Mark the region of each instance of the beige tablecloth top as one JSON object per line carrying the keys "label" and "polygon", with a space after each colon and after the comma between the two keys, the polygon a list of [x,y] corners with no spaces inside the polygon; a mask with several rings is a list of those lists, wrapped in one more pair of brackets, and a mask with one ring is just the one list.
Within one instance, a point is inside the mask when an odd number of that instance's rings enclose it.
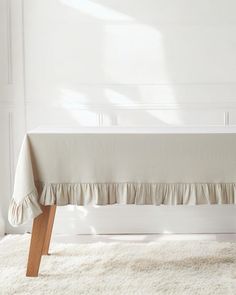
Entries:
{"label": "beige tablecloth top", "polygon": [[25,136],[20,153],[15,176],[14,191],[9,209],[8,219],[12,225],[19,225],[37,216],[41,213],[40,205],[65,205],[69,204],[84,205],[90,204],[103,205],[120,203],[121,204],[164,204],[169,205],[186,204],[234,204],[236,200],[236,136],[235,132],[225,133],[210,133],[196,132],[192,134],[185,132],[165,133],[152,129],[127,130],[109,129],[80,129],[82,130],[58,131],[45,131],[41,130],[30,132]]}

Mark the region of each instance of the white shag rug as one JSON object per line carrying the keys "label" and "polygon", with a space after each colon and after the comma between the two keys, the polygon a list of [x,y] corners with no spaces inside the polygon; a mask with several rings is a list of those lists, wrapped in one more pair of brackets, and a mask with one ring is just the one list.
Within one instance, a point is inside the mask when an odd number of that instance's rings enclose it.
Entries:
{"label": "white shag rug", "polygon": [[236,244],[227,242],[203,241],[165,241],[146,243],[103,243],[99,242],[86,244],[52,244],[50,256],[42,256],[39,278],[26,278],[25,274],[30,235],[9,235],[0,241],[0,295],[20,294],[24,295],[41,294],[82,294],[91,295],[96,294],[113,295],[126,295],[131,294],[150,295],[154,294],[177,295],[221,295],[236,294]]}

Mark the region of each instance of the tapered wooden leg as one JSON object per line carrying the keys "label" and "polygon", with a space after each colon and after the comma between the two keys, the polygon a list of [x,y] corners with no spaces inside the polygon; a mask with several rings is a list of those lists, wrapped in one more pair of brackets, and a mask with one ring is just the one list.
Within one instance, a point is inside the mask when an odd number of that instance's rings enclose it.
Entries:
{"label": "tapered wooden leg", "polygon": [[56,205],[52,205],[54,206],[50,206],[50,209],[48,222],[46,234],[44,243],[42,251],[42,255],[49,255],[48,251],[49,251],[50,242],[52,233],[53,226],[56,210]]}
{"label": "tapered wooden leg", "polygon": [[41,260],[42,251],[45,240],[49,219],[50,211],[50,206],[41,206],[43,213],[34,219],[33,226],[33,228],[31,238],[30,248],[29,252],[27,269],[26,276],[33,277],[37,277]]}

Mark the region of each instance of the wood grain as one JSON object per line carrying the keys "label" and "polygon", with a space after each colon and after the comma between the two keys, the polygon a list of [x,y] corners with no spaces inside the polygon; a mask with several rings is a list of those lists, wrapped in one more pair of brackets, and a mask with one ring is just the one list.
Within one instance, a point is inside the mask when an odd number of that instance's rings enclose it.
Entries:
{"label": "wood grain", "polygon": [[[26,276],[31,277],[37,277],[38,275],[41,258],[44,245],[45,245],[45,247],[50,244],[49,243],[50,239],[45,242],[46,237],[48,230],[49,221],[51,213],[51,206],[41,206],[43,213],[34,219],[30,245],[27,268]],[[52,226],[52,224],[50,224],[50,229]]]}
{"label": "wood grain", "polygon": [[42,255],[49,255],[49,249],[50,243],[52,232],[55,217],[56,209],[56,205],[52,205],[54,206],[50,206],[50,209],[48,222],[46,234],[44,243],[42,251]]}

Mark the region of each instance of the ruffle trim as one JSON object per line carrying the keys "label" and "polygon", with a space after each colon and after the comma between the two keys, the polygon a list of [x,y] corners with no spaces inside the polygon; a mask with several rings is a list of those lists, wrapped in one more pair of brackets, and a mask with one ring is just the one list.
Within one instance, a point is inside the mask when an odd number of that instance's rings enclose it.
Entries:
{"label": "ruffle trim", "polygon": [[211,204],[235,204],[236,188],[236,184],[232,183],[215,184],[215,183],[206,184],[162,183],[89,183],[84,183],[80,184],[70,183],[66,183],[54,184],[50,183],[41,185],[39,202],[44,205],[50,205],[55,204],[60,206],[69,204],[80,205],[84,205],[93,204],[97,205],[120,204],[156,205],[188,205]]}
{"label": "ruffle trim", "polygon": [[40,197],[38,198],[37,191],[33,192],[25,197],[24,201],[19,205],[12,199],[9,210],[9,222],[15,226],[25,223],[30,219],[38,216],[42,212],[39,204],[46,205],[54,205],[62,206],[70,204],[75,205],[90,205],[128,204],[147,205],[189,205],[224,204],[236,204],[236,183],[194,183],[192,184],[178,183],[93,183],[37,183],[37,187]]}
{"label": "ruffle trim", "polygon": [[25,223],[41,214],[42,212],[40,205],[38,202],[38,194],[36,190],[26,196],[23,201],[19,204],[18,205],[14,199],[11,200],[9,207],[8,215],[8,219],[11,225],[13,226],[17,226],[25,224]]}

